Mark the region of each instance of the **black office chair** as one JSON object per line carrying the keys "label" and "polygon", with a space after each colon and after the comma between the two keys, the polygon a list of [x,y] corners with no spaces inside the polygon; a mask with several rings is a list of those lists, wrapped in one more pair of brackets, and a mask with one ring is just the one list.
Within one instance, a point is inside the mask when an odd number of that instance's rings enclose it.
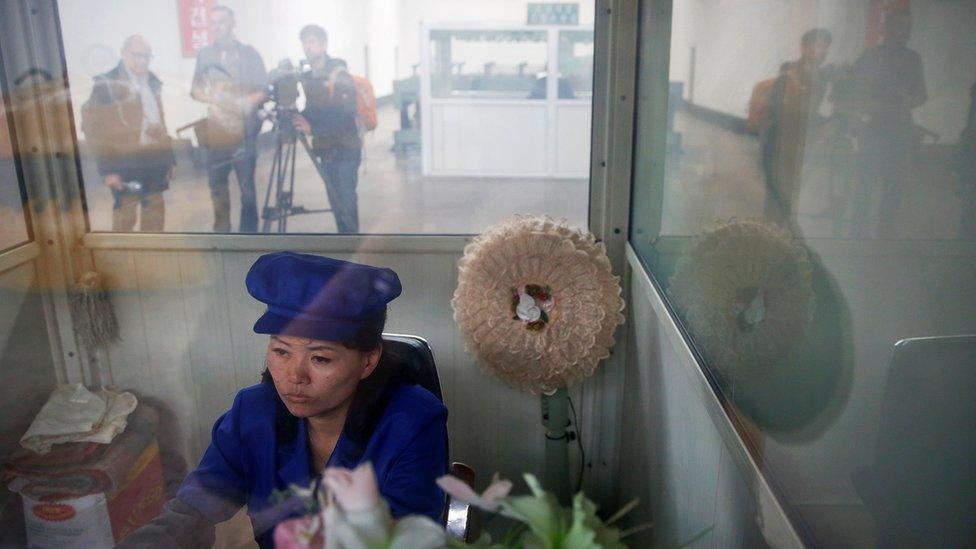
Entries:
{"label": "black office chair", "polygon": [[[383,377],[396,377],[403,382],[414,383],[426,389],[443,402],[443,399],[433,354],[427,341],[417,336],[383,333],[383,358],[374,375],[378,374]],[[475,510],[465,503],[455,500],[449,495],[442,519],[448,533],[457,540],[472,541],[475,537],[472,518]],[[461,462],[452,462],[449,467],[449,473],[461,479],[473,488],[475,477],[475,471]]]}
{"label": "black office chair", "polygon": [[864,503],[875,519],[880,547],[969,547],[976,539],[976,520],[972,517],[976,504],[976,336],[947,336],[906,339],[895,343],[883,404],[874,463],[857,469],[852,473],[852,480]]}
{"label": "black office chair", "polygon": [[383,360],[378,368],[395,367],[405,379],[426,389],[443,402],[441,389],[433,355],[429,345],[426,341],[418,336],[383,333]]}

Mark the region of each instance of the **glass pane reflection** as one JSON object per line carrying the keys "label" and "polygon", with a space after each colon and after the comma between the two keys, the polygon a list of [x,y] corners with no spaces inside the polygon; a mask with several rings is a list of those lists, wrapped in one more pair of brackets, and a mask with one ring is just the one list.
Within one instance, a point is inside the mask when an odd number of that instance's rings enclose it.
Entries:
{"label": "glass pane reflection", "polygon": [[[515,212],[548,213],[585,226],[588,212],[588,156],[583,138],[556,140],[557,133],[588,136],[592,70],[593,2],[580,5],[579,25],[528,25],[527,2],[487,0],[473,4],[440,1],[418,5],[397,1],[310,3],[300,1],[240,3],[199,0],[120,3],[101,0],[58,2],[91,230],[125,232],[472,234]],[[585,104],[552,115],[546,75],[550,65],[560,64],[559,99],[574,97]],[[309,152],[291,130],[295,113],[279,107],[295,108],[310,124],[295,126],[309,136]],[[265,86],[285,82],[296,96],[283,103]],[[294,166],[275,167],[275,151],[283,140],[286,160],[294,147]],[[319,25],[325,33],[298,36],[307,24]],[[144,95],[150,108],[136,112]],[[120,105],[125,114],[112,116]]]}
{"label": "glass pane reflection", "polygon": [[[642,92],[638,112],[631,242],[667,293],[730,412],[789,505],[823,546],[961,546],[976,540],[976,527],[967,512],[976,507],[976,428],[971,410],[976,388],[976,174],[976,42],[976,4],[927,0],[884,2],[695,2],[674,2],[670,58],[669,128],[664,181],[651,179],[651,97]],[[641,66],[640,87],[645,91],[656,76]]]}

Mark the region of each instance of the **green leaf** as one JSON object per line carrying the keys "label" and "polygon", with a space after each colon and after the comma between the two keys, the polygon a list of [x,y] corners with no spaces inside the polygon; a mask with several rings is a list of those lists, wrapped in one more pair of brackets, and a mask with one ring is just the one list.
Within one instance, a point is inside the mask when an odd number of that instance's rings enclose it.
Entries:
{"label": "green leaf", "polygon": [[534,495],[528,496],[507,497],[501,501],[500,514],[522,522],[530,529],[530,534],[526,534],[521,541],[522,545],[526,547],[547,547],[554,548],[559,547],[566,528],[565,511],[559,504],[555,496],[543,490],[537,479],[532,474],[525,474],[524,479]]}

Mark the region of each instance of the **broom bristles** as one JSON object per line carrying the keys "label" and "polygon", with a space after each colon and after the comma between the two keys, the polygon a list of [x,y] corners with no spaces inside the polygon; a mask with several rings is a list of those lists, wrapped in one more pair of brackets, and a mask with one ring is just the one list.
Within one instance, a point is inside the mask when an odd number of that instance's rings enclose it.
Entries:
{"label": "broom bristles", "polygon": [[70,297],[69,304],[77,336],[82,345],[90,351],[107,348],[108,345],[118,342],[120,338],[117,318],[109,296],[102,286],[100,275],[93,271],[88,271],[81,276]]}

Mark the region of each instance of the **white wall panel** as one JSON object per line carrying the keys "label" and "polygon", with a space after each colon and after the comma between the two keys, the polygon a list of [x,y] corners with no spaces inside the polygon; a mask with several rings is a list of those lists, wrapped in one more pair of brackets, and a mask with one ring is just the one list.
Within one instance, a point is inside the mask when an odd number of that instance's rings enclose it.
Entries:
{"label": "white wall panel", "polygon": [[432,108],[432,173],[436,175],[458,173],[469,175],[487,175],[505,173],[535,174],[544,175],[546,171],[546,125],[547,115],[545,105],[483,105],[433,104]]}
{"label": "white wall panel", "polygon": [[591,104],[581,105],[559,105],[557,108],[556,125],[557,123],[555,148],[556,152],[556,170],[560,175],[577,174],[584,178],[589,172],[590,166]]}
{"label": "white wall panel", "polygon": [[651,303],[657,298],[638,264],[631,262],[628,267],[639,271],[630,278],[629,328],[623,415],[628,426],[622,436],[618,496],[619,504],[638,497],[642,503],[627,519],[627,527],[653,522],[654,528],[627,540],[631,546],[676,546],[698,537],[689,547],[759,547],[763,538],[759,524],[774,530],[778,517],[758,517],[757,488],[751,485],[754,474],[744,471],[734,455],[737,451],[716,424],[715,408],[706,401],[714,398],[703,389],[703,380],[688,362],[687,350],[678,345],[679,337]]}

